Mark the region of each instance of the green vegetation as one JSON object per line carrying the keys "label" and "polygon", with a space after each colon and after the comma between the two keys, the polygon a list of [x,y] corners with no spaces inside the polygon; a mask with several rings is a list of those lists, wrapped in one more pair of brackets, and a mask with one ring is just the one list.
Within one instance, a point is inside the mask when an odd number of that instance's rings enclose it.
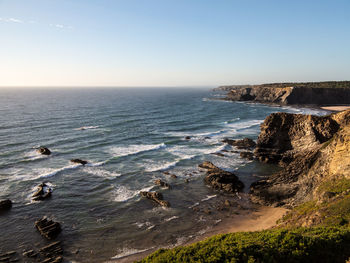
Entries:
{"label": "green vegetation", "polygon": [[271,83],[259,85],[259,86],[266,87],[280,87],[278,88],[287,87],[297,87],[316,88],[350,88],[350,81],[327,81],[323,82],[305,82],[297,83],[293,82],[289,83]]}
{"label": "green vegetation", "polygon": [[208,239],[188,246],[171,249],[161,249],[152,254],[140,262],[207,262],[303,262],[343,262],[350,257],[350,229],[341,227],[335,228],[329,227],[327,228],[299,228],[291,230],[283,229],[278,229],[255,232],[247,232],[217,235]]}
{"label": "green vegetation", "polygon": [[318,188],[318,193],[331,192],[338,194],[342,193],[349,189],[350,189],[350,179],[348,179],[344,177],[340,178],[338,178],[330,180],[328,180],[322,183]]}

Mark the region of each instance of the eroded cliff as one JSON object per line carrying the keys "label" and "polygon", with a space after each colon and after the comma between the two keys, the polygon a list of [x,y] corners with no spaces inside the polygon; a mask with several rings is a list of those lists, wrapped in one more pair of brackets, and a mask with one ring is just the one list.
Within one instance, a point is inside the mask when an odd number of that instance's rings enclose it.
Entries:
{"label": "eroded cliff", "polygon": [[223,90],[228,91],[226,99],[236,101],[250,101],[266,103],[287,104],[303,104],[316,105],[339,104],[348,104],[350,101],[350,81],[335,81],[333,82],[301,83],[277,83],[273,84],[251,85],[229,86],[224,86],[217,88]]}
{"label": "eroded cliff", "polygon": [[[350,110],[322,117],[307,115],[280,113],[276,113],[269,116],[261,126],[261,132],[258,139],[255,154],[258,159],[265,162],[278,163],[284,167],[282,171],[256,183],[251,186],[251,193],[253,201],[264,204],[278,206],[284,205],[290,207],[294,207],[309,201],[316,201],[320,200],[324,197],[326,190],[319,190],[328,182],[350,180]],[[346,187],[344,190],[334,195],[334,197],[346,191],[350,192]]]}

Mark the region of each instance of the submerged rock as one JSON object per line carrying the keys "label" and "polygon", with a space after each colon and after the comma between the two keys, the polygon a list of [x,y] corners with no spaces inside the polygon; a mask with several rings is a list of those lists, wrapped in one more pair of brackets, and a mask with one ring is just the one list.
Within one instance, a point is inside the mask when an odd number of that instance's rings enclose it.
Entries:
{"label": "submerged rock", "polygon": [[51,197],[52,191],[52,190],[49,186],[44,183],[40,183],[42,184],[38,185],[38,189],[32,196],[34,201],[38,201],[47,199],[47,198]]}
{"label": "submerged rock", "polygon": [[236,175],[232,173],[219,168],[212,163],[210,162],[206,161],[199,165],[200,169],[201,168],[207,169],[207,175],[204,179],[205,183],[218,190],[222,190],[227,192],[232,193],[243,190],[244,186],[244,184],[240,181]]}
{"label": "submerged rock", "polygon": [[154,201],[155,202],[164,207],[170,207],[170,203],[167,201],[163,200],[163,197],[161,193],[155,192],[147,192],[144,191],[140,192],[140,195]]}
{"label": "submerged rock", "polygon": [[63,250],[60,241],[58,241],[50,244],[39,249],[40,254],[44,256],[46,258],[41,262],[50,263],[59,263],[63,261],[63,257],[61,255],[63,254]]}
{"label": "submerged rock", "polygon": [[12,206],[12,201],[8,199],[0,201],[0,212],[2,212],[10,210]]}
{"label": "submerged rock", "polygon": [[54,239],[61,231],[61,227],[59,223],[49,219],[47,217],[43,217],[42,219],[36,221],[35,224],[36,227],[39,231],[41,235],[50,240],[50,239]]}
{"label": "submerged rock", "polygon": [[249,151],[245,152],[240,152],[240,157],[243,158],[250,160],[253,160],[254,159],[254,155],[253,152],[248,152]]}
{"label": "submerged rock", "polygon": [[45,155],[50,155],[51,153],[51,151],[46,147],[41,147],[36,151],[39,153]]}
{"label": "submerged rock", "polygon": [[159,179],[158,179],[156,180],[155,180],[154,184],[155,182],[155,184],[160,186],[166,188],[170,189],[171,187],[169,184]]}
{"label": "submerged rock", "polygon": [[234,140],[226,138],[222,142],[226,143],[232,146],[236,146],[239,149],[250,149],[255,147],[256,145],[257,144],[253,140],[249,138],[245,138],[238,140]]}
{"label": "submerged rock", "polygon": [[84,165],[88,163],[88,161],[79,159],[71,159],[70,161],[74,163],[81,164],[84,166]]}

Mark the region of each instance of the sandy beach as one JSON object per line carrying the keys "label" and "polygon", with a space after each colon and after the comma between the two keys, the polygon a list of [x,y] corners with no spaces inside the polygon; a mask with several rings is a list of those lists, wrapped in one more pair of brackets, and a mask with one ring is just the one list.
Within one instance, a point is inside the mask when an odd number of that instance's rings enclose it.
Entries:
{"label": "sandy beach", "polygon": [[[196,242],[201,241],[214,235],[218,234],[222,234],[238,232],[247,232],[258,231],[267,229],[271,228],[276,225],[276,221],[282,217],[288,210],[288,209],[280,207],[273,207],[261,206],[251,213],[237,215],[230,218],[227,218],[222,222],[204,234],[184,245],[189,245]],[[158,249],[152,249],[143,252],[126,257],[115,260],[106,261],[106,263],[126,263],[133,262],[137,260],[140,260],[145,257],[157,250]]]}
{"label": "sandy beach", "polygon": [[321,107],[321,109],[332,111],[333,111],[337,112],[346,110],[350,109],[350,106],[324,106],[326,107]]}

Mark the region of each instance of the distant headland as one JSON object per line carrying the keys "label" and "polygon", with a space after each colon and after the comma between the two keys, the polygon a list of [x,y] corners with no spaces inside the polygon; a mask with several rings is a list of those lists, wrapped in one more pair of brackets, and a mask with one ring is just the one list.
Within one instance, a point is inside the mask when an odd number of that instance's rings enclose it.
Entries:
{"label": "distant headland", "polygon": [[278,83],[274,83],[255,85],[237,85],[221,86],[213,90],[216,91],[226,91],[228,92],[225,100],[240,101],[249,101],[265,103],[273,103],[287,105],[292,105],[302,104],[323,106],[330,105],[342,105],[349,104],[350,100],[350,81],[328,81],[324,82]]}

